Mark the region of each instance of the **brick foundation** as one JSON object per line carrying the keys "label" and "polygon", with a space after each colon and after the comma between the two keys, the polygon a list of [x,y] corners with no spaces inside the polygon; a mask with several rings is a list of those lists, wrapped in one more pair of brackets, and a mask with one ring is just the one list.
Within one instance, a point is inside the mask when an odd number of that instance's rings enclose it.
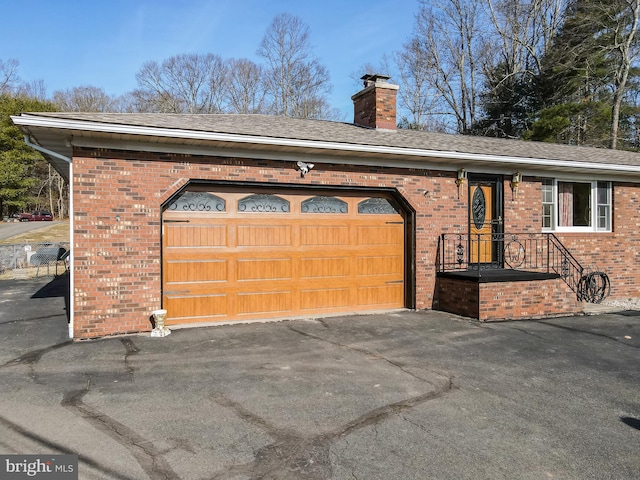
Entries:
{"label": "brick foundation", "polygon": [[484,321],[512,320],[574,315],[583,313],[583,306],[581,302],[577,301],[576,296],[560,278],[526,281],[498,282],[479,283],[478,281],[455,278],[446,278],[438,277],[437,282],[437,301],[434,301],[434,308],[444,311]]}

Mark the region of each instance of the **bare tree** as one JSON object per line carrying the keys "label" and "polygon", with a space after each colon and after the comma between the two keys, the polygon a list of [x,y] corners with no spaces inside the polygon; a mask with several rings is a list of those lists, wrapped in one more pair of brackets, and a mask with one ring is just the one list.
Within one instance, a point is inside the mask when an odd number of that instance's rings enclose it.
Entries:
{"label": "bare tree", "polygon": [[131,113],[144,112],[148,110],[138,110],[137,107],[138,99],[133,92],[128,92],[116,97],[112,97],[113,101],[110,106],[110,112]]}
{"label": "bare tree", "polygon": [[[364,63],[355,70],[351,72],[349,76],[353,83],[353,88],[362,88],[363,84],[362,77],[365,74],[383,74],[391,77],[392,75],[394,63],[394,59],[389,57],[387,54],[383,54],[379,60],[375,63],[369,62]],[[397,81],[393,78],[390,78],[392,82]]]}
{"label": "bare tree", "polygon": [[263,72],[261,66],[247,59],[231,59],[228,63],[228,78],[226,104],[228,105],[227,110],[233,113],[245,114],[266,112],[265,99],[265,91],[263,81]]}
{"label": "bare tree", "polygon": [[[468,132],[474,123],[478,112],[478,94],[483,57],[486,53],[481,32],[476,22],[481,12],[481,0],[421,0],[421,7],[417,15],[413,37],[405,45],[401,54],[402,88],[406,90],[403,98],[413,111],[413,118],[422,120],[427,108],[438,112],[442,115],[453,115],[455,122],[453,129],[460,133]],[[428,99],[423,106],[419,103]]]}
{"label": "bare tree", "polygon": [[399,81],[403,87],[398,91],[399,110],[406,113],[400,114],[399,125],[402,128],[432,131],[440,131],[445,128],[440,121],[443,112],[439,112],[438,97],[431,81],[433,72],[418,41],[414,39],[405,45],[404,49],[398,53],[396,59],[399,75]]}
{"label": "bare tree", "polygon": [[113,96],[106,94],[102,88],[91,86],[82,86],[64,90],[59,90],[54,92],[53,97],[53,101],[62,111],[91,112],[110,112],[116,110],[117,98]]}
{"label": "bare tree", "polygon": [[536,75],[540,72],[540,59],[552,45],[552,40],[562,21],[562,14],[566,7],[567,0],[486,0],[486,7],[493,31],[489,33],[493,56],[490,65],[494,66],[501,63],[507,66],[507,70],[512,73],[523,71]]}
{"label": "bare tree", "polygon": [[11,93],[13,89],[19,80],[17,75],[17,71],[19,63],[16,59],[10,59],[6,61],[2,61],[0,58],[0,94]]}
{"label": "bare tree", "polygon": [[15,94],[19,96],[23,96],[40,100],[45,101],[48,99],[47,92],[44,80],[40,79],[41,80],[35,80],[28,83],[21,83],[16,87],[14,89]]}
{"label": "bare tree", "polygon": [[618,61],[614,61],[613,92],[613,101],[610,134],[610,148],[617,149],[621,108],[626,91],[630,73],[637,61],[640,51],[639,27],[640,15],[640,2],[636,0],[617,0],[613,2],[619,8],[606,8],[607,3],[601,4],[605,7],[600,10],[608,19],[612,26],[613,40],[610,53]]}
{"label": "bare tree", "polygon": [[[549,47],[560,23],[567,0],[421,0],[421,6],[417,16],[413,35],[396,57],[401,87],[399,94],[400,105],[406,113],[400,122],[411,128],[440,129],[448,123],[450,129],[464,134],[477,128],[479,119],[487,122],[486,101],[503,101],[506,95],[515,98],[540,70],[540,59]],[[515,108],[524,118],[526,106],[519,106]],[[493,105],[491,114],[502,107]],[[447,121],[452,116],[456,122]]]}
{"label": "bare tree", "polygon": [[173,113],[216,113],[221,111],[225,92],[227,71],[225,63],[219,56],[211,54],[202,55],[194,54],[185,54],[171,57],[160,64],[154,61],[145,63],[136,76],[139,87],[132,93],[136,98],[136,110],[143,111]]}
{"label": "bare tree", "polygon": [[325,109],[318,107],[326,102],[325,96],[330,90],[328,70],[312,55],[308,27],[298,17],[282,13],[274,18],[263,38],[257,52],[267,63],[265,70],[265,86],[271,102],[271,111],[276,114],[295,117],[314,118],[321,118]]}

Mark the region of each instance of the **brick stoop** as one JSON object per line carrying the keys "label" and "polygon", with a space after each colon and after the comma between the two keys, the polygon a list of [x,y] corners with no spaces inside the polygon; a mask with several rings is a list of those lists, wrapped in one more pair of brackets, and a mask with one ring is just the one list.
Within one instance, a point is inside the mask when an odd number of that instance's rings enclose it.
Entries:
{"label": "brick stoop", "polygon": [[526,277],[520,280],[485,280],[478,276],[458,277],[450,277],[439,275],[436,284],[436,298],[434,302],[434,309],[477,319],[481,321],[496,321],[541,318],[584,314],[584,303],[577,300],[576,295],[559,277],[546,278]]}

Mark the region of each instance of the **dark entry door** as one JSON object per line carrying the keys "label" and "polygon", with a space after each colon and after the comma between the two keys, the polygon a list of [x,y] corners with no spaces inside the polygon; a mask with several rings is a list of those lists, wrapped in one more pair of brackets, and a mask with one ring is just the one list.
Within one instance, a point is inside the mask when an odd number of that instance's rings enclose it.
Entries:
{"label": "dark entry door", "polygon": [[501,177],[475,176],[470,175],[469,182],[469,245],[470,253],[469,258],[471,264],[493,264],[497,266],[501,261],[500,255],[501,235],[503,231],[503,215],[502,181]]}

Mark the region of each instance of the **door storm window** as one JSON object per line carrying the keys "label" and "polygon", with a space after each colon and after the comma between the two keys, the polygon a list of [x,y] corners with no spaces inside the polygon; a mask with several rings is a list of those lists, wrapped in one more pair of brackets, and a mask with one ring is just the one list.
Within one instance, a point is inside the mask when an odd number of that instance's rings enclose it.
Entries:
{"label": "door storm window", "polygon": [[542,182],[542,229],[565,232],[611,231],[611,213],[612,207],[610,182],[586,181],[576,181],[545,179]]}

